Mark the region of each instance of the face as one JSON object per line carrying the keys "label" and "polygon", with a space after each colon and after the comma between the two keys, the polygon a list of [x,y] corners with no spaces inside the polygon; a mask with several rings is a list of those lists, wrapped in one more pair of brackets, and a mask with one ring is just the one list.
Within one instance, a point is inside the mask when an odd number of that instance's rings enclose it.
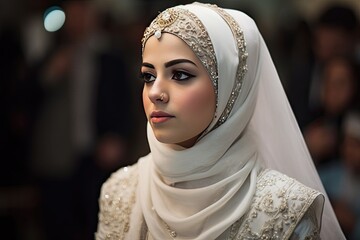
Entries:
{"label": "face", "polygon": [[351,68],[347,63],[347,62],[340,59],[335,59],[325,68],[324,73],[323,97],[323,101],[325,105],[326,111],[330,113],[335,115],[340,113],[346,109],[350,104],[353,97],[355,87],[354,84],[354,77],[352,73]]}
{"label": "face", "polygon": [[345,162],[349,169],[350,169],[355,172],[360,173],[360,140],[358,137],[354,137],[349,134],[347,134],[344,138],[343,144],[342,147],[342,151]]}
{"label": "face", "polygon": [[352,47],[351,38],[348,33],[336,28],[322,26],[315,30],[315,43],[314,50],[316,55],[320,61],[325,61],[329,59],[333,56],[346,54],[352,52]]}
{"label": "face", "polygon": [[186,148],[193,146],[199,136],[208,126],[211,122],[214,116],[216,98],[211,80],[206,70],[200,61],[187,44],[177,37],[171,34],[162,33],[160,40],[153,36],[148,39],[144,48],[143,57],[143,61],[141,69],[141,77],[144,82],[143,95],[143,103],[146,115],[149,122],[158,141],[169,144],[174,146],[179,145]]}

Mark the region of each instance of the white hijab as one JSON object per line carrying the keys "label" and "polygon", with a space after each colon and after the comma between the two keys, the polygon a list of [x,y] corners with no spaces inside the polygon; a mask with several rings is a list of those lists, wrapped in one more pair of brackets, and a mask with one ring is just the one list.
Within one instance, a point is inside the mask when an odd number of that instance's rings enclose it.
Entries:
{"label": "white hijab", "polygon": [[[175,150],[164,144],[157,141],[150,126],[148,124],[148,139],[151,151],[149,155],[139,160],[139,184],[135,209],[143,215],[150,233],[154,239],[171,239],[169,232],[174,230],[177,235],[176,239],[215,239],[247,212],[256,189],[257,175],[263,166],[277,170],[294,178],[306,185],[325,193],[307,149],[266,46],[253,20],[241,11],[222,9],[232,16],[243,32],[246,44],[248,70],[243,80],[240,92],[226,121],[216,129],[212,129],[218,120],[216,119],[210,124],[208,132],[191,148],[180,150]],[[196,15],[205,27],[213,45],[217,61],[218,77],[218,99],[217,112],[222,113],[226,108],[233,88],[239,61],[239,50],[229,25],[218,12],[208,5],[198,4],[192,4],[178,7],[185,9]],[[326,196],[321,235],[323,239],[344,239],[328,199]]]}

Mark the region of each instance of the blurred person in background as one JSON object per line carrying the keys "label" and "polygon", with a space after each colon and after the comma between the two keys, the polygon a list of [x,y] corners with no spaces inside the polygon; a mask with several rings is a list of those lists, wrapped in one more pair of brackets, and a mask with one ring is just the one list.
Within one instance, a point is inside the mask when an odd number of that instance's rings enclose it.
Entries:
{"label": "blurred person in background", "polygon": [[0,109],[1,113],[0,122],[0,158],[1,162],[0,171],[0,231],[3,239],[22,239],[27,236],[39,236],[37,230],[36,212],[38,204],[38,197],[36,189],[32,184],[30,175],[28,170],[29,152],[29,146],[30,138],[33,122],[34,107],[33,102],[28,101],[30,97],[34,100],[31,95],[34,91],[27,80],[29,69],[24,57],[24,50],[21,44],[20,32],[13,21],[4,23],[0,21]]}
{"label": "blurred person in background", "polygon": [[38,213],[39,205],[39,194],[35,183],[29,170],[30,150],[31,137],[40,95],[36,84],[33,84],[31,77],[31,66],[24,43],[27,39],[23,37],[22,30],[29,17],[28,13],[37,9],[39,1],[31,1],[31,8],[26,8],[27,4],[20,0],[14,0],[9,2],[0,1],[0,112],[0,158],[1,162],[0,171],[0,230],[2,239],[42,239],[41,226]]}
{"label": "blurred person in background", "polygon": [[310,152],[318,168],[323,164],[338,158],[338,148],[340,141],[341,124],[344,116],[349,109],[355,106],[358,101],[358,91],[357,91],[359,83],[356,64],[350,59],[346,57],[335,57],[328,60],[324,66],[321,78],[320,93],[320,105],[312,113],[312,119],[310,123],[304,127],[304,136]]}
{"label": "blurred person in background", "polygon": [[131,106],[132,99],[127,72],[121,52],[109,44],[108,33],[104,31],[100,31],[103,17],[94,6],[91,1],[65,1],[63,5],[67,18],[63,29],[59,31],[58,41],[55,46],[39,68],[38,80],[43,92],[43,98],[35,128],[33,139],[31,167],[40,184],[42,200],[43,221],[47,239],[91,239],[97,223],[97,198],[99,194],[101,184],[113,170],[121,166],[129,164],[128,151],[128,141],[133,129],[133,124]]}
{"label": "blurred person in background", "polygon": [[336,214],[343,229],[349,240],[360,239],[360,156],[360,111],[352,111],[346,115],[342,129],[342,139],[340,147],[340,155],[339,160],[328,164],[319,170],[319,174],[324,184],[324,186],[332,202]]}
{"label": "blurred person in background", "polygon": [[[324,65],[332,58],[340,55],[350,57],[356,59],[356,49],[359,45],[358,36],[358,19],[354,10],[347,6],[337,4],[330,5],[322,12],[317,20],[309,28],[304,24],[302,28],[302,39],[306,40],[300,43],[302,52],[296,51],[295,60],[291,72],[289,82],[288,93],[290,102],[294,110],[295,115],[301,128],[308,124],[312,119],[312,112],[317,110],[321,104],[321,95],[320,84]],[[294,45],[295,48],[300,45]]]}

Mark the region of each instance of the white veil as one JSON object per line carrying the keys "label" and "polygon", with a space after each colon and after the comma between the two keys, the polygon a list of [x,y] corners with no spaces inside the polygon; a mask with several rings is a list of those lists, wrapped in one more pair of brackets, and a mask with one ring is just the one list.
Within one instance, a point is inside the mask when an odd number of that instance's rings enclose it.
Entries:
{"label": "white veil", "polygon": [[[259,59],[259,68],[257,77],[260,78],[255,110],[250,122],[249,126],[252,131],[256,135],[255,139],[258,150],[265,162],[266,167],[276,170],[296,179],[300,182],[321,192],[325,195],[325,204],[323,212],[321,235],[322,239],[345,239],[333,210],[309,153],[292,110],[290,106],[278,75],[268,50],[264,41],[261,36],[260,44]],[[241,12],[230,10],[226,10],[236,19],[241,19]]]}
{"label": "white veil", "polygon": [[[198,226],[204,236],[212,236],[224,230],[242,215],[249,205],[255,188],[256,176],[251,178],[250,184],[246,189],[246,176],[254,176],[258,168],[259,158],[266,167],[276,170],[296,179],[300,182],[323,193],[326,199],[323,214],[321,235],[322,239],[345,239],[339,225],[308,151],[283,89],[279,78],[265,43],[252,19],[240,11],[223,9],[233,18],[243,31],[249,54],[247,62],[248,69],[241,92],[236,100],[227,120],[222,126],[210,131],[197,142],[193,148],[175,152],[156,140],[148,125],[148,134],[151,153],[139,161],[140,174],[138,192],[140,208],[150,231],[155,236],[166,236],[166,231],[160,222],[165,221],[172,229],[181,232],[196,231],[195,224],[201,222],[205,219],[215,219],[206,226]],[[213,43],[218,61],[219,80],[224,79],[234,79],[237,63],[237,50],[231,50],[235,44],[228,26],[209,6],[200,4],[192,4],[180,7],[189,10],[199,18],[206,28]],[[220,113],[225,110],[232,91],[232,85],[219,82],[219,102],[218,109]],[[198,184],[195,189],[182,189],[168,187],[166,183],[181,183]],[[213,203],[213,198],[223,186],[226,186],[233,202],[221,196]],[[195,208],[193,212],[188,213],[189,209],[181,209],[185,200]],[[204,202],[190,201],[195,196],[204,198]],[[212,187],[204,185],[201,179],[206,179],[206,185],[211,181]],[[223,211],[224,206],[230,205],[227,212]],[[208,199],[211,205],[202,206]],[[216,123],[215,119],[210,126],[210,130]],[[213,218],[208,217],[213,213]],[[229,54],[224,51],[229,50]]]}

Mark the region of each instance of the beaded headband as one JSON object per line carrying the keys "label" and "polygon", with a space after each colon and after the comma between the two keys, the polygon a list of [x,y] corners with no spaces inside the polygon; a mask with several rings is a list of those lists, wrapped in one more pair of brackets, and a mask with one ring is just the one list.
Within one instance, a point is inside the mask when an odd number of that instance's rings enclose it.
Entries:
{"label": "beaded headband", "polygon": [[189,11],[178,7],[174,7],[165,10],[158,15],[145,30],[142,40],[142,50],[143,52],[147,40],[153,35],[160,40],[162,33],[170,33],[180,38],[188,45],[201,61],[209,74],[214,87],[215,94],[218,96],[218,74],[216,56],[211,40],[204,26],[197,16]]}

